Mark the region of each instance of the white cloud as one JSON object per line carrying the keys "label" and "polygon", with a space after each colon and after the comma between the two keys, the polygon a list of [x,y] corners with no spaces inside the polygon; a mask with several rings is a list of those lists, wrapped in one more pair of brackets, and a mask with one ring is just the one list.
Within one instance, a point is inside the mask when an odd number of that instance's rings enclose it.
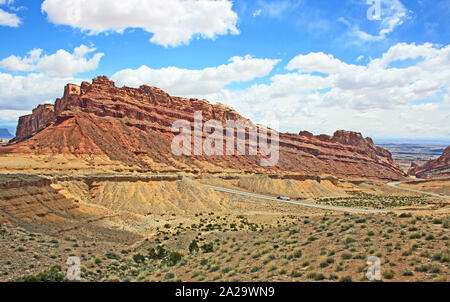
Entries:
{"label": "white cloud", "polygon": [[[82,80],[69,77],[70,78],[57,78],[48,76],[41,73],[32,73],[25,76],[15,76],[5,73],[0,73],[0,93],[2,97],[0,99],[0,110],[30,110],[34,108],[38,105],[48,100],[54,100],[58,97],[61,97],[63,93],[63,89],[67,83],[81,84]],[[1,117],[0,121],[3,121],[3,117]]]}
{"label": "white cloud", "polygon": [[42,53],[42,49],[35,49],[28,52],[28,56],[26,56],[22,58],[17,56],[11,55],[11,56],[0,61],[0,66],[1,68],[13,71],[31,71],[35,70],[35,65],[39,59]]}
{"label": "white cloud", "polygon": [[18,27],[21,23],[21,21],[19,17],[15,14],[9,13],[5,11],[2,9],[0,9],[0,26]]}
{"label": "white cloud", "polygon": [[[270,84],[255,85],[245,90],[233,91],[224,89],[210,96],[211,100],[220,102],[233,106],[239,112],[258,123],[268,123],[272,120],[278,120],[282,129],[295,132],[304,129],[319,133],[331,134],[337,129],[360,131],[367,135],[378,137],[433,138],[448,138],[450,134],[449,119],[450,101],[448,95],[450,91],[450,46],[440,47],[430,44],[419,45],[402,43],[392,46],[381,58],[371,59],[367,65],[354,65],[343,62],[330,55],[319,53],[313,53],[295,56],[285,67],[292,72],[285,74],[277,74],[270,79]],[[394,68],[389,66],[393,61],[422,58],[402,68]],[[320,76],[314,75],[317,71],[326,75]]]}
{"label": "white cloud", "polygon": [[72,54],[62,49],[58,50],[55,54],[42,56],[42,49],[35,49],[29,52],[28,56],[20,57],[13,55],[0,61],[0,67],[7,70],[16,71],[25,71],[23,72],[37,71],[53,77],[71,77],[76,74],[97,69],[99,63],[104,54],[102,53],[95,53],[92,58],[89,59],[85,56],[97,50],[94,48],[90,48],[84,45],[78,46],[80,47],[75,48]]}
{"label": "white cloud", "polygon": [[380,59],[376,59],[371,61],[370,66],[383,68],[387,67],[390,63],[403,60],[410,59],[416,59],[420,57],[425,58],[431,59],[433,56],[437,56],[439,54],[439,50],[430,43],[426,43],[422,45],[411,44],[403,43],[398,43],[390,48]]}
{"label": "white cloud", "polygon": [[30,114],[32,110],[0,110],[0,121],[2,125],[7,125],[12,127],[17,126],[17,122],[19,118],[19,117]]}
{"label": "white cloud", "polygon": [[299,55],[294,58],[289,62],[287,66],[287,70],[297,70],[301,72],[318,72],[328,74],[332,74],[351,70],[352,69],[357,68],[357,66],[347,64],[335,58],[331,55],[327,55],[321,52],[317,53],[310,53],[306,55]]}
{"label": "white cloud", "polygon": [[182,69],[175,67],[170,67],[159,69],[152,69],[144,65],[137,69],[126,69],[115,73],[111,78],[120,86],[124,85],[134,87],[138,87],[143,84],[153,85],[161,88],[173,95],[190,96],[200,97],[220,91],[226,85],[235,82],[245,82],[268,75],[279,61],[274,59],[258,59],[248,55],[244,57],[234,57],[230,59],[228,64],[215,67],[211,67],[200,70],[194,70]]}
{"label": "white cloud", "polygon": [[[378,22],[378,31],[374,34],[369,33],[361,29],[360,24],[354,24],[342,17],[338,18],[338,21],[346,25],[349,29],[347,35],[351,37],[350,43],[368,42],[368,43],[384,41],[398,26],[403,24],[406,20],[410,19],[413,12],[409,10],[402,4],[400,0],[381,0],[381,21],[369,21],[373,23]],[[358,38],[355,42],[354,38]]]}
{"label": "white cloud", "polygon": [[7,70],[24,72],[27,75],[14,75],[7,73],[0,73],[0,122],[5,123],[15,118],[8,119],[5,115],[16,112],[23,112],[34,108],[41,103],[52,102],[58,97],[62,96],[64,86],[68,83],[80,84],[84,80],[73,76],[79,73],[96,69],[103,54],[101,53],[95,53],[90,59],[86,57],[97,49],[81,45],[73,50],[73,54],[61,49],[50,55],[42,55],[43,51],[40,49],[32,49],[25,57],[11,56],[0,61],[0,67]]}
{"label": "white cloud", "polygon": [[240,33],[236,26],[238,17],[232,8],[232,2],[228,0],[204,0],[200,1],[194,0],[109,0],[45,0],[42,5],[42,12],[47,14],[48,20],[54,24],[65,25],[80,29],[90,34],[97,34],[105,32],[123,33],[126,28],[140,28],[149,33],[154,33],[151,42],[167,47],[188,44],[194,38],[214,39],[217,35],[236,34]]}

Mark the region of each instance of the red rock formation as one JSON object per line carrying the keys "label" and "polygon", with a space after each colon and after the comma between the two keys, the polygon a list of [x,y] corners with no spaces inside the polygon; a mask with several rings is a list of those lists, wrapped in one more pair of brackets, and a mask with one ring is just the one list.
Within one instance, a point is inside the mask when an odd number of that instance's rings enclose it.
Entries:
{"label": "red rock formation", "polygon": [[16,137],[13,142],[21,141],[26,139],[34,135],[50,125],[54,122],[55,118],[54,105],[40,105],[35,109],[33,110],[32,114],[20,117],[19,122],[16,133]]}
{"label": "red rock formation", "polygon": [[[273,173],[295,173],[313,175],[327,174],[353,178],[397,179],[404,177],[404,173],[393,161],[391,155],[387,150],[374,145],[371,139],[365,139],[357,132],[337,131],[332,137],[326,135],[314,136],[308,132],[280,134],[280,158],[277,166],[264,168],[259,165],[261,156],[194,156],[176,157],[172,154],[170,146],[175,134],[171,130],[172,123],[176,120],[183,119],[193,123],[195,111],[202,111],[204,121],[214,119],[224,122],[230,120],[246,120],[233,109],[221,104],[213,105],[203,100],[172,97],[160,89],[148,86],[142,86],[137,89],[125,87],[119,89],[107,77],[97,77],[91,83],[83,82],[81,87],[67,84],[63,98],[57,99],[54,106],[38,107],[31,116],[20,118],[16,143],[0,149],[0,154],[10,153],[96,155],[104,155],[129,165],[137,165],[149,171],[157,171],[161,163],[176,169],[198,173],[212,170],[221,171],[224,167],[244,172]],[[153,166],[150,162],[158,164]]]}
{"label": "red rock formation", "polygon": [[445,177],[450,176],[450,145],[444,151],[442,155],[438,159],[431,160],[420,166],[414,163],[413,163],[408,171],[408,175],[415,176],[419,178],[426,178]]}

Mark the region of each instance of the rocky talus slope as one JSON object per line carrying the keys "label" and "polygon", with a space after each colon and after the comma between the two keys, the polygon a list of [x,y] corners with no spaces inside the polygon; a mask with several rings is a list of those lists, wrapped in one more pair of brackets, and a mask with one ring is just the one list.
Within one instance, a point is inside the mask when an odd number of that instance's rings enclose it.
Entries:
{"label": "rocky talus slope", "polygon": [[[70,84],[66,86],[63,97],[56,100],[55,105],[42,105],[36,108],[31,115],[20,118],[16,137],[9,146],[0,147],[0,156],[25,155],[51,155],[86,156],[106,158],[119,162],[126,166],[137,166],[141,171],[158,172],[221,173],[225,172],[306,174],[307,175],[331,175],[350,178],[399,179],[405,176],[404,172],[395,164],[389,152],[383,148],[375,146],[371,138],[365,138],[359,133],[340,130],[332,136],[323,135],[315,136],[305,130],[298,134],[280,133],[279,137],[280,155],[278,163],[275,167],[260,167],[260,159],[265,157],[260,154],[256,156],[243,156],[236,153],[232,156],[175,156],[171,151],[171,142],[177,134],[171,131],[173,122],[182,119],[194,125],[194,112],[202,111],[203,122],[213,119],[221,121],[224,125],[227,120],[248,121],[231,108],[220,104],[211,104],[204,100],[173,97],[160,89],[144,85],[137,89],[125,87],[119,88],[106,77],[97,77],[90,83],[84,82],[79,86]],[[204,131],[203,138],[209,135]]]}

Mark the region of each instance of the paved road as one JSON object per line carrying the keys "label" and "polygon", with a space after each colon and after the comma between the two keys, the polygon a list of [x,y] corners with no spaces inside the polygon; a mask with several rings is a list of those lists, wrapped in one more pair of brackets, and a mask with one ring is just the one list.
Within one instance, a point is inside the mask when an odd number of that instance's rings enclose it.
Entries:
{"label": "paved road", "polygon": [[397,186],[403,182],[396,181],[398,182],[391,182],[387,184],[388,186],[393,187],[397,189],[421,194],[426,195],[443,198],[450,199],[450,196],[448,196],[444,195],[444,196],[434,193],[422,191],[417,190],[409,188]]}
{"label": "paved road", "polygon": [[220,192],[228,193],[238,195],[244,196],[266,200],[298,205],[313,208],[335,211],[348,212],[353,213],[357,212],[374,213],[381,213],[396,212],[396,210],[373,209],[365,208],[344,207],[318,204],[312,202],[304,201],[292,201],[280,200],[275,197],[242,191],[226,188],[209,185],[205,185],[205,186]]}

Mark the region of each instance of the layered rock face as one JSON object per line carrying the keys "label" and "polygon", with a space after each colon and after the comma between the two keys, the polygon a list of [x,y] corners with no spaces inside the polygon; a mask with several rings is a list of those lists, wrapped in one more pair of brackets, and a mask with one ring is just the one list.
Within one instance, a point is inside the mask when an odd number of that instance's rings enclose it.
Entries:
{"label": "layered rock face", "polygon": [[[55,105],[40,106],[29,116],[20,118],[17,134],[13,144],[0,149],[0,154],[14,153],[29,154],[65,154],[97,156],[106,156],[129,165],[135,165],[148,172],[167,172],[218,173],[231,171],[238,172],[322,175],[326,174],[351,178],[396,179],[403,177],[404,173],[393,161],[390,153],[385,149],[375,146],[370,138],[363,138],[360,133],[339,130],[332,136],[321,135],[315,136],[305,130],[299,134],[279,133],[279,148],[280,154],[278,164],[273,167],[260,167],[261,154],[254,156],[236,154],[231,156],[176,156],[172,154],[171,147],[172,140],[179,133],[173,133],[171,128],[174,121],[185,120],[194,126],[194,113],[200,111],[204,121],[217,120],[225,124],[227,120],[251,122],[244,118],[231,108],[220,104],[213,105],[203,100],[174,97],[155,87],[143,86],[137,89],[125,87],[119,89],[107,77],[97,77],[91,83],[83,82],[81,86],[67,85],[63,97],[56,100]],[[210,135],[204,132],[203,139]]]}
{"label": "layered rock face", "polygon": [[51,125],[55,120],[55,114],[53,105],[40,105],[35,109],[34,109],[31,115],[23,116],[19,118],[19,122],[16,133],[16,137],[12,142],[22,141],[34,135],[45,128]]}
{"label": "layered rock face", "polygon": [[419,178],[424,178],[445,177],[450,176],[450,145],[444,151],[442,155],[438,159],[431,160],[422,165],[418,165],[413,163],[408,171],[408,175],[415,176]]}

